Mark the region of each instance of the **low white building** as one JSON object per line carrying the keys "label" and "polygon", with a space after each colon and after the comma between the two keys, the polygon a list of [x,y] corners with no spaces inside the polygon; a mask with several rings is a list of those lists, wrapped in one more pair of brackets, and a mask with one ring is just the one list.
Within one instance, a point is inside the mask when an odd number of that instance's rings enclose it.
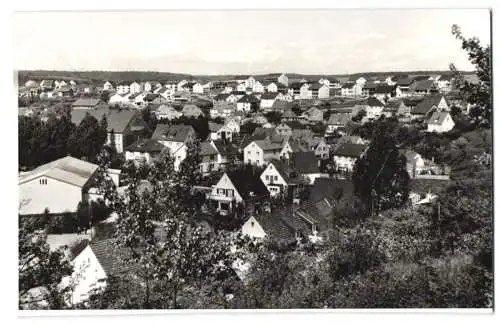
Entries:
{"label": "low white building", "polygon": [[[94,183],[98,166],[94,164],[68,156],[43,165],[31,171],[20,174],[18,178],[19,202],[19,215],[32,215],[43,214],[47,208],[49,214],[75,213],[80,202],[89,200],[88,190],[95,185]],[[112,179],[118,186],[119,178],[114,170]]]}
{"label": "low white building", "polygon": [[131,94],[129,93],[122,94],[116,93],[109,98],[109,104],[113,104],[124,105],[129,103],[129,98]]}

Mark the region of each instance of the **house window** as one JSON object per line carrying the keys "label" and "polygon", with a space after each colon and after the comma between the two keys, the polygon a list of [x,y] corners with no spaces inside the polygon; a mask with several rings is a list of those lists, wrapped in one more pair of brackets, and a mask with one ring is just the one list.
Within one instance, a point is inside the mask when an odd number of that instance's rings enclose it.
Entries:
{"label": "house window", "polygon": [[274,176],[274,181],[277,181],[278,180],[278,176]]}
{"label": "house window", "polygon": [[211,161],[215,160],[215,155],[210,155],[210,159]]}
{"label": "house window", "polygon": [[39,182],[40,185],[47,185],[47,179],[40,179]]}
{"label": "house window", "polygon": [[265,178],[267,182],[269,179],[269,175],[266,175]]}
{"label": "house window", "polygon": [[254,223],[255,225],[254,221],[251,221],[251,226],[254,227]]}

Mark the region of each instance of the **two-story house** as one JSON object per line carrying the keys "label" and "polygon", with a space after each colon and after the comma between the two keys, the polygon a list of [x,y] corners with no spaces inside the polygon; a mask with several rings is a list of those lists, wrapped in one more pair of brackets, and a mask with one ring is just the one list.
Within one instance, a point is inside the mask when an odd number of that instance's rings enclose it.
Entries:
{"label": "two-story house", "polygon": [[269,92],[262,94],[262,95],[260,99],[260,109],[265,110],[263,111],[268,111],[272,110],[273,106],[274,103],[278,100],[282,100],[282,94],[277,92]]}
{"label": "two-story house", "polygon": [[443,133],[450,131],[454,128],[455,124],[452,117],[450,113],[446,111],[435,111],[427,121],[427,132]]}
{"label": "two-story house", "polygon": [[237,102],[237,110],[240,111],[246,112],[257,111],[260,102],[258,98],[257,98],[252,94],[248,95],[245,95],[240,98]]}
{"label": "two-story house", "polygon": [[152,163],[167,147],[156,140],[152,139],[140,139],[125,148],[125,159],[128,161],[132,161],[138,164],[143,163]]}
{"label": "two-story house", "polygon": [[288,163],[281,160],[271,160],[260,176],[261,181],[266,187],[269,192],[271,197],[274,197],[280,195],[285,196],[283,197],[293,198],[294,194],[293,192],[296,187],[301,181],[301,179],[297,173]]}
{"label": "two-story house", "polygon": [[246,146],[243,151],[244,155],[244,163],[259,166],[263,166],[272,159],[279,159],[281,150],[283,145],[281,141],[279,142],[275,142],[269,139],[265,139],[263,140],[257,140],[253,141]]}
{"label": "two-story house", "polygon": [[325,131],[325,136],[330,136],[334,134],[336,130],[340,129],[341,128],[345,128],[347,125],[351,120],[352,119],[351,114],[347,113],[334,113],[332,114],[331,114],[327,122],[327,127]]}
{"label": "two-story house", "polygon": [[213,171],[217,171],[226,163],[222,161],[222,157],[215,144],[211,140],[206,142],[200,142],[200,156],[201,160],[200,165],[200,172],[204,175],[208,175]]}
{"label": "two-story house", "polygon": [[209,198],[217,204],[216,210],[223,215],[234,211],[237,205],[258,204],[266,201],[269,197],[269,193],[257,174],[253,175],[247,170],[243,170],[239,170],[229,171],[223,174],[217,184],[212,187],[212,191]]}
{"label": "two-story house", "polygon": [[382,112],[384,108],[384,104],[378,99],[374,97],[370,97],[366,100],[366,105],[365,103],[364,107],[366,114],[365,118],[368,120],[375,120],[379,118],[382,114]]}
{"label": "two-story house", "polygon": [[180,167],[180,163],[186,158],[187,152],[187,144],[193,141],[196,137],[195,132],[192,126],[186,125],[176,125],[158,124],[151,138],[158,141],[169,149],[169,153],[174,159],[174,168],[177,172]]}
{"label": "two-story house", "polygon": [[208,122],[209,134],[209,139],[212,140],[226,140],[230,142],[232,141],[232,131],[228,126],[211,122]]}
{"label": "two-story house", "polygon": [[336,170],[339,171],[351,173],[353,171],[356,161],[360,158],[367,152],[368,146],[363,144],[343,143],[337,147],[334,151],[332,155]]}

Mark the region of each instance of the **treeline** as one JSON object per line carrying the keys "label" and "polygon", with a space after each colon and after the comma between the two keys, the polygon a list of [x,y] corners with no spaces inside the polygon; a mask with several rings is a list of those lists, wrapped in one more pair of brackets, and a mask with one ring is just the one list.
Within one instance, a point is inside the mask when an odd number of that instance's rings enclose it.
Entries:
{"label": "treeline", "polygon": [[[227,74],[223,75],[195,75],[153,71],[68,71],[46,70],[22,70],[18,72],[18,81],[20,85],[31,79],[39,81],[46,79],[57,79],[72,80],[84,82],[102,82],[106,80],[113,81],[136,82],[155,81],[169,81],[194,80],[199,79],[216,81],[248,78],[250,75]],[[308,79],[332,78],[349,77],[371,77],[393,75],[417,75],[440,74],[450,74],[450,70],[439,71],[434,70],[430,71],[406,71],[384,72],[367,72],[351,74],[331,74],[325,75],[303,74],[291,73],[286,75],[290,78],[295,79],[299,79],[303,78]],[[253,75],[257,77],[270,78],[276,78],[282,73],[271,73],[267,74]],[[463,71],[462,74],[471,74],[472,72]]]}
{"label": "treeline", "polygon": [[80,81],[93,82],[103,81],[107,80],[112,81],[120,81],[131,82],[135,81],[139,82],[146,81],[157,81],[164,80],[173,81],[177,80],[180,81],[184,79],[189,80],[193,78],[193,77],[187,74],[179,74],[166,72],[146,71],[67,71],[45,70],[23,70],[18,72],[18,80],[20,84],[24,84],[27,80],[31,79],[40,81],[44,79],[60,79]]}
{"label": "treeline", "polygon": [[72,123],[71,118],[69,114],[65,114],[58,117],[54,116],[50,116],[46,122],[41,121],[38,117],[32,117],[20,116],[18,120],[19,166],[25,168],[30,169],[69,155],[80,158],[84,158],[95,163],[97,155],[106,141],[107,137],[107,122],[105,117],[100,121],[88,114],[78,126]]}

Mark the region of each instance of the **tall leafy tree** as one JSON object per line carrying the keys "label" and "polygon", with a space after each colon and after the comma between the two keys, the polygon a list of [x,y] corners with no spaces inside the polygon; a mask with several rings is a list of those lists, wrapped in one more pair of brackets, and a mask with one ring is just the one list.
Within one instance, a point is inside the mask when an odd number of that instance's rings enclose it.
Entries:
{"label": "tall leafy tree", "polygon": [[461,42],[462,49],[466,51],[470,62],[475,66],[475,72],[480,81],[476,84],[466,80],[453,64],[450,64],[450,69],[454,72],[456,80],[455,84],[466,101],[474,105],[470,113],[475,122],[481,122],[491,126],[492,124],[492,107],[491,84],[492,69],[491,62],[491,48],[489,44],[485,46],[481,45],[477,37],[468,38],[464,37],[458,25],[452,25],[452,35]]}
{"label": "tall leafy tree", "polygon": [[62,284],[63,278],[72,274],[73,270],[70,262],[66,259],[63,250],[51,251],[46,241],[46,234],[43,232],[36,232],[34,227],[28,223],[21,221],[19,231],[19,307],[22,309],[62,309],[66,307],[65,298],[65,294],[69,292],[69,287]]}
{"label": "tall leafy tree", "polygon": [[353,179],[356,194],[364,203],[368,211],[375,213],[383,209],[400,206],[404,204],[408,198],[409,175],[406,170],[406,157],[399,152],[395,139],[390,135],[389,124],[381,123],[374,130],[373,140],[370,145],[365,155],[356,162],[354,170]]}

